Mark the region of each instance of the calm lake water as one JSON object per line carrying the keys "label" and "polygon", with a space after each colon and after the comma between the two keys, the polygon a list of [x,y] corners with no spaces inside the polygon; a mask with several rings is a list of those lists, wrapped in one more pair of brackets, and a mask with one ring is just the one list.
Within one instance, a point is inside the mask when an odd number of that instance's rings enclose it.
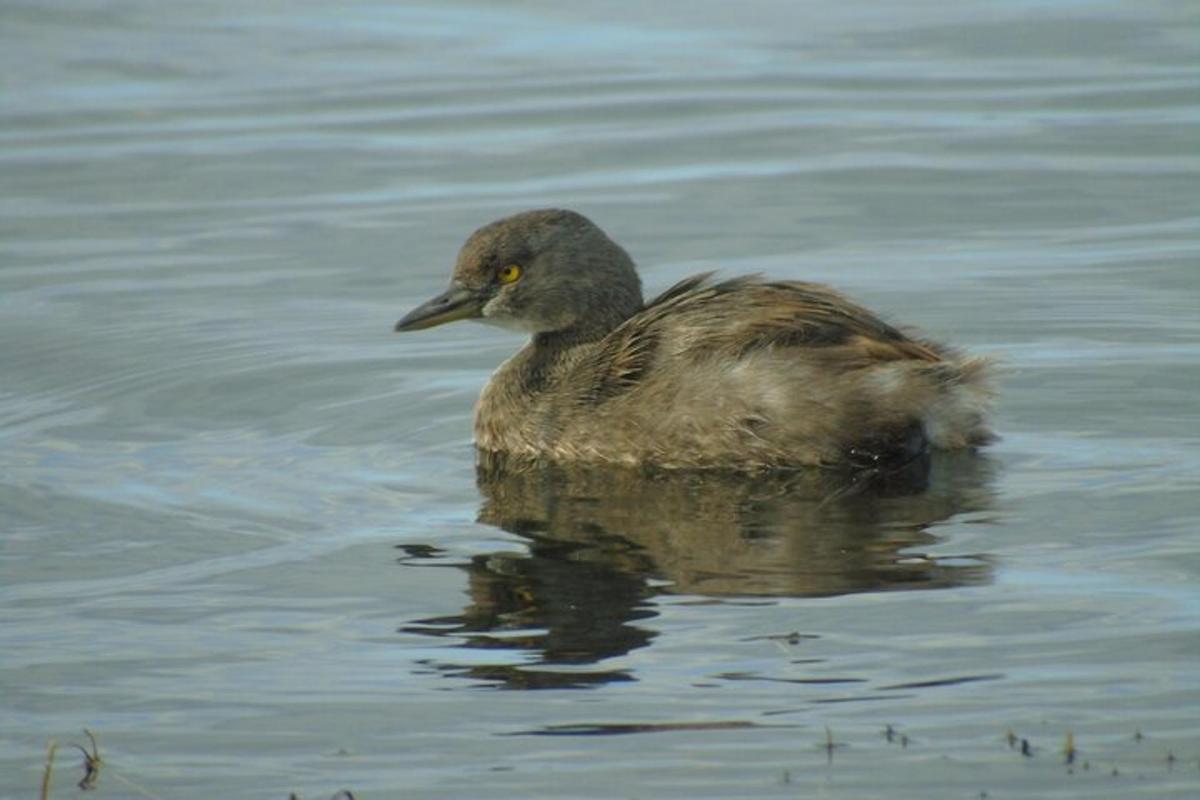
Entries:
{"label": "calm lake water", "polygon": [[[1200,19],[1189,2],[553,3],[174,3],[29,0],[0,5],[0,797],[36,797],[47,744],[97,735],[105,762],[95,797],[324,798],[347,786],[361,798],[991,798],[1200,797],[1200,74]],[[396,337],[391,323],[444,285],[459,243],[476,226],[517,209],[567,205],[593,217],[636,257],[649,293],[706,268],[830,282],[893,319],[1004,362],[997,445],[984,455],[935,461],[927,488],[823,501],[830,489],[800,479],[741,482],[584,473],[476,476],[469,421],[477,391],[521,337],[470,323]],[[53,796],[78,796],[79,754],[62,750]],[[1063,764],[1068,733],[1079,755]]]}

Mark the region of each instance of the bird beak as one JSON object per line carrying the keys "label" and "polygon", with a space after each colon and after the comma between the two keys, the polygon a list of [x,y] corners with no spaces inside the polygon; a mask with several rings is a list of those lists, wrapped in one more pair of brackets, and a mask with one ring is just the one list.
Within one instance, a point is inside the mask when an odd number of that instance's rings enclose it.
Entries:
{"label": "bird beak", "polygon": [[462,319],[478,318],[482,316],[482,308],[486,299],[482,292],[457,285],[452,285],[448,290],[414,309],[397,322],[394,328],[396,332],[419,330]]}

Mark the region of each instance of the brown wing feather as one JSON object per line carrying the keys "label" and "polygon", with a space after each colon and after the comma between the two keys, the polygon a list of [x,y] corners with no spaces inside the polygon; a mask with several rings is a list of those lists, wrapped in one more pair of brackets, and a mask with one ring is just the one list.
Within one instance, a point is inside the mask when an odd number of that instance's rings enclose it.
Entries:
{"label": "brown wing feather", "polygon": [[755,349],[767,347],[795,347],[818,348],[841,346],[858,351],[862,359],[869,361],[907,359],[938,361],[945,357],[938,347],[909,337],[864,308],[824,285],[799,282],[765,282],[754,276],[708,284],[706,275],[677,285],[628,322],[655,325],[669,315],[672,326],[691,339],[693,348],[709,351],[716,349],[739,355]]}
{"label": "brown wing feather", "polygon": [[800,348],[824,350],[830,359],[849,369],[880,362],[902,360],[941,361],[948,355],[935,345],[913,339],[828,287],[805,282],[766,282],[754,275],[713,283],[710,272],[680,280],[649,303],[646,308],[610,333],[580,368],[589,379],[584,381],[584,402],[599,403],[633,388],[646,374],[664,339],[669,337],[681,355],[723,352],[735,358],[761,348]]}

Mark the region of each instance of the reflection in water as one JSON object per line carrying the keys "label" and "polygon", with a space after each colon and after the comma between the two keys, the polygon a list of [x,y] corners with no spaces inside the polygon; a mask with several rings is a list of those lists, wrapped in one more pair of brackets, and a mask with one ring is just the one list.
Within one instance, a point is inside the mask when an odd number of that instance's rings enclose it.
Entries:
{"label": "reflection in water", "polygon": [[[476,555],[466,567],[472,603],[460,615],[421,620],[406,627],[405,631],[464,637],[467,648],[509,650],[506,658],[467,665],[434,665],[456,675],[497,682],[512,688],[561,688],[632,679],[623,671],[571,671],[571,665],[590,665],[606,658],[619,656],[648,643],[654,634],[629,623],[655,615],[642,601],[656,592],[646,584],[643,573],[623,571],[599,560],[592,561],[584,549],[570,544],[536,539],[531,542],[529,554],[503,553]],[[535,669],[524,669],[511,663],[511,650],[536,653]],[[554,665],[550,671],[537,669],[536,663]]]}
{"label": "reflection in water", "polygon": [[974,455],[943,455],[888,474],[856,475],[815,471],[749,476],[725,473],[684,473],[520,463],[491,458],[481,460],[477,475],[484,501],[478,518],[528,539],[528,553],[480,554],[466,566],[472,602],[461,615],[417,621],[403,630],[465,639],[467,648],[521,650],[529,659],[515,666],[510,657],[481,665],[435,665],[453,674],[498,682],[512,688],[562,687],[631,679],[627,672],[580,669],[648,644],[655,634],[631,623],[654,615],[646,600],[660,591],[720,597],[820,596],[869,591],[943,588],[987,581],[991,567],[979,556],[940,559],[923,556],[916,548],[939,541],[927,528],[960,512],[981,510],[989,506],[990,461]]}

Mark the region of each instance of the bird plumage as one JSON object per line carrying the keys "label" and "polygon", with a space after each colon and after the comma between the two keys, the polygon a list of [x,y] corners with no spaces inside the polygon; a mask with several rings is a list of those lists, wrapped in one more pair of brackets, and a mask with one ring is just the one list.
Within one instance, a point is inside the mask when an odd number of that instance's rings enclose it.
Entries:
{"label": "bird plumage", "polygon": [[[481,229],[463,246],[454,281],[474,293],[480,316],[516,314],[516,323],[533,333],[530,342],[496,371],[476,407],[476,445],[483,451],[564,461],[653,465],[659,467],[755,470],[809,466],[864,466],[910,458],[928,448],[972,448],[992,440],[985,418],[991,397],[986,362],[903,332],[829,287],[818,284],[745,277],[716,281],[710,273],[684,279],[645,305],[627,299],[641,290],[627,255],[592,223],[574,212],[542,211],[516,215]],[[517,286],[497,286],[490,273],[513,257],[525,260],[526,275]],[[605,298],[619,297],[619,314]]]}

